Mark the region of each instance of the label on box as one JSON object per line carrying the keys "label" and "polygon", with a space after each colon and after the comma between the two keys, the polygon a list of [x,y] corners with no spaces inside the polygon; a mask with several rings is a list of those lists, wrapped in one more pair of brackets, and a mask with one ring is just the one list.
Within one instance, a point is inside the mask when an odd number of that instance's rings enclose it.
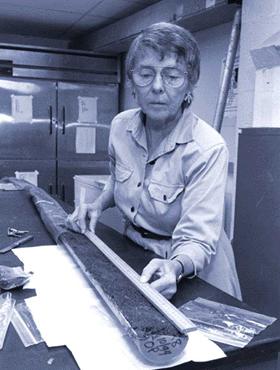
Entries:
{"label": "label on box", "polygon": [[209,8],[215,6],[216,2],[216,0],[206,0],[206,8]]}
{"label": "label on box", "polygon": [[38,176],[39,172],[36,170],[32,172],[22,172],[16,171],[15,174],[17,179],[25,180],[26,181],[36,186],[38,186]]}

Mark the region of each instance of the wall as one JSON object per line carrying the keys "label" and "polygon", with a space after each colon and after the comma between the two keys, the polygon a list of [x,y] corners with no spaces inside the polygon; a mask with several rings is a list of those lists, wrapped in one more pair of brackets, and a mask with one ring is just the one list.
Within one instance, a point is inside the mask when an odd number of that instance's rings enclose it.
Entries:
{"label": "wall", "polygon": [[[200,47],[201,53],[201,74],[195,94],[195,98],[192,107],[193,112],[210,124],[212,124],[214,118],[216,106],[218,99],[223,60],[226,58],[229,45],[230,37],[232,26],[232,22],[230,22],[195,33],[194,35]],[[236,122],[237,108],[230,113],[225,112],[222,127],[221,133],[227,144],[229,152],[229,160],[231,163],[229,169],[225,202],[224,223],[225,231],[231,240],[233,236],[233,217],[234,211],[233,202],[235,191],[234,180],[235,182],[234,171],[236,170],[237,130]]]}
{"label": "wall", "polygon": [[[277,104],[271,104],[272,99],[279,103],[280,77],[280,73],[275,73],[276,79],[279,83],[278,88],[273,87],[271,78],[274,74],[273,69],[265,68],[258,70],[252,56],[255,51],[264,48],[268,51],[268,56],[265,61],[268,65],[273,57],[268,48],[275,45],[280,46],[280,33],[279,29],[280,19],[280,0],[243,0],[242,7],[242,22],[240,40],[240,56],[239,71],[238,94],[237,121],[237,129],[255,126],[267,126],[272,125],[271,121],[267,119],[268,116],[275,117],[276,112],[272,112],[272,108],[277,108]],[[236,139],[236,145],[234,163],[237,163],[238,143]],[[268,98],[270,104],[269,108],[265,103],[263,97]],[[260,113],[267,118],[262,121],[259,117]],[[234,189],[236,182],[236,171],[233,179]],[[233,194],[233,204],[235,204],[235,191]],[[234,220],[234,208],[231,215]],[[280,126],[280,119],[278,121]]]}
{"label": "wall", "polygon": [[238,127],[250,127],[254,125],[254,107],[255,95],[256,73],[256,68],[252,58],[251,52],[256,49],[272,45],[280,45],[280,33],[279,29],[280,19],[280,0],[253,0],[243,0],[242,11],[242,22],[240,46],[239,91],[239,102],[237,114],[237,123]]}
{"label": "wall", "polygon": [[[195,94],[195,98],[192,107],[193,112],[210,124],[212,125],[219,93],[223,59],[226,58],[229,44],[232,23],[230,22],[195,33],[194,35],[200,47],[201,53],[201,74]],[[234,161],[236,148],[235,143],[236,119],[233,114],[232,119],[229,120],[228,114],[225,114],[221,133],[225,140],[226,140],[229,151],[230,161]]]}

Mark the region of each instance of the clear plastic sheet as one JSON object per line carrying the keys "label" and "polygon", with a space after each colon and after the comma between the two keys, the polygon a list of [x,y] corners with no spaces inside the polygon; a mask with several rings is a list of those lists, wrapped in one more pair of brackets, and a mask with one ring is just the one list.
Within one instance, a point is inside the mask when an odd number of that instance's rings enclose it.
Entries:
{"label": "clear plastic sheet", "polygon": [[268,326],[272,324],[277,318],[267,316],[257,313],[208,300],[201,298],[197,298],[196,300],[188,302],[180,307],[179,310],[195,323],[199,330],[203,332],[209,339],[222,343],[242,348],[248,344],[256,334],[258,334]]}
{"label": "clear plastic sheet", "polygon": [[7,330],[10,322],[14,307],[15,303],[15,301],[12,297],[11,293],[7,292],[0,295],[0,349],[2,349],[4,342]]}
{"label": "clear plastic sheet", "polygon": [[11,267],[0,265],[0,287],[5,290],[7,290],[22,286],[29,280],[33,273],[34,272],[25,272],[21,266],[15,267]]}
{"label": "clear plastic sheet", "polygon": [[32,345],[37,344],[43,341],[41,334],[37,327],[36,323],[35,323],[31,312],[29,308],[25,302],[23,302],[16,305],[13,312],[12,316],[11,321],[16,331],[25,347],[31,346]]}

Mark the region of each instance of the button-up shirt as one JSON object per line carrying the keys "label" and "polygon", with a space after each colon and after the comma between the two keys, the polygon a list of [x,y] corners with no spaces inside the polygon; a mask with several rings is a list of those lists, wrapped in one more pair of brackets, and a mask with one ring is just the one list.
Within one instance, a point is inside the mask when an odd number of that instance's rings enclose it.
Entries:
{"label": "button-up shirt", "polygon": [[[169,135],[159,143],[156,152],[149,158],[144,120],[144,116],[140,109],[133,109],[119,114],[113,119],[110,133],[109,148],[111,179],[114,183],[114,199],[116,206],[120,209],[127,221],[126,234],[143,247],[154,251],[165,258],[170,258],[182,254],[187,255],[191,260],[194,266],[194,276],[206,268],[212,270],[211,261],[217,253],[217,246],[222,230],[224,197],[227,176],[228,152],[223,138],[209,125],[186,109],[182,116]],[[173,238],[169,241],[143,238],[129,226],[129,222],[160,235],[169,235]],[[234,261],[228,261],[228,265],[233,264],[229,267],[236,274]],[[226,246],[232,255],[231,245]]]}

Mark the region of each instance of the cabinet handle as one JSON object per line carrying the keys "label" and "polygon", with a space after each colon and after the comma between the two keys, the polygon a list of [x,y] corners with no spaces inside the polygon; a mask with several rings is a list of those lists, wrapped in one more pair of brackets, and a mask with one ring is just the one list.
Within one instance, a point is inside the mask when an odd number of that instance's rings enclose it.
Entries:
{"label": "cabinet handle", "polygon": [[62,194],[61,195],[62,201],[65,201],[65,186],[66,185],[62,184]]}
{"label": "cabinet handle", "polygon": [[50,183],[49,186],[49,194],[51,194],[52,196],[53,192],[53,184]]}
{"label": "cabinet handle", "polygon": [[65,112],[65,108],[63,105],[62,112],[62,133],[64,136],[66,127],[65,120],[66,119],[65,116],[66,118]]}
{"label": "cabinet handle", "polygon": [[52,106],[48,107],[50,108],[49,111],[49,118],[50,122],[49,127],[49,134],[52,135],[52,131],[53,117],[53,111]]}

